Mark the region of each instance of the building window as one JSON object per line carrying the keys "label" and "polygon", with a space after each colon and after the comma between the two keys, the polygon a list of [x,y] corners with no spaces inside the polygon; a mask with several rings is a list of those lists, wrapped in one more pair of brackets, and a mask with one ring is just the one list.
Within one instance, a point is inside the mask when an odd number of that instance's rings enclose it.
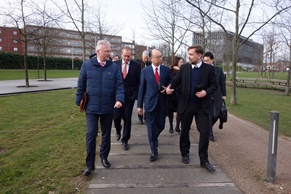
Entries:
{"label": "building window", "polygon": [[13,35],[17,35],[17,31],[13,31]]}
{"label": "building window", "polygon": [[0,47],[0,51],[2,51],[2,47]]}
{"label": "building window", "polygon": [[18,48],[14,47],[13,50],[14,51],[18,51]]}
{"label": "building window", "polygon": [[18,41],[17,40],[13,40],[13,43],[17,43]]}
{"label": "building window", "polygon": [[2,42],[2,38],[0,38],[0,42]]}
{"label": "building window", "polygon": [[69,45],[71,45],[71,42],[69,41],[66,43]]}
{"label": "building window", "polygon": [[0,28],[0,30],[0,35],[2,32]]}

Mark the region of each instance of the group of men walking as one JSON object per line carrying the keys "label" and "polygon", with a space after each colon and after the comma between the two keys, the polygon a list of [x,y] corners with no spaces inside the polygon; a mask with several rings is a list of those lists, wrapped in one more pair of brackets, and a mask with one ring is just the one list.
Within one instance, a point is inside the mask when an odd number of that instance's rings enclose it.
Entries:
{"label": "group of men walking", "polygon": [[[191,127],[194,115],[197,129],[200,133],[199,144],[199,150],[200,166],[210,171],[215,171],[214,167],[209,163],[208,158],[209,133],[212,126],[209,115],[213,115],[213,96],[217,89],[217,83],[213,66],[207,64],[202,61],[204,51],[203,47],[196,45],[188,48],[188,58],[189,62],[182,65],[176,76],[172,80],[172,75],[169,67],[162,65],[162,54],[158,49],[153,49],[149,55],[151,63],[145,64],[143,68],[136,62],[131,60],[132,50],[128,47],[124,47],[121,52],[121,59],[113,62],[110,58],[111,47],[109,42],[105,40],[101,40],[97,42],[96,51],[97,56],[83,63],[78,81],[76,97],[76,103],[79,107],[84,92],[86,92],[88,97],[86,107],[86,118],[87,122],[86,145],[87,150],[86,165],[87,167],[83,173],[84,176],[88,176],[95,168],[96,139],[98,131],[98,125],[100,121],[102,136],[102,140],[99,155],[102,163],[105,168],[109,168],[111,164],[108,160],[111,140],[110,138],[112,123],[113,119],[116,130],[116,136],[117,140],[121,140],[123,149],[128,150],[131,131],[131,118],[135,100],[137,100],[137,111],[141,119],[145,112],[146,115],[145,119],[147,126],[148,138],[151,151],[150,159],[151,163],[158,159],[158,137],[165,127],[167,95],[171,95],[179,86],[180,94],[180,100],[177,112],[181,115],[181,119],[182,127],[180,139],[180,150],[183,163],[189,164],[190,144],[189,131]],[[121,120],[123,120],[123,131],[122,129]]]}

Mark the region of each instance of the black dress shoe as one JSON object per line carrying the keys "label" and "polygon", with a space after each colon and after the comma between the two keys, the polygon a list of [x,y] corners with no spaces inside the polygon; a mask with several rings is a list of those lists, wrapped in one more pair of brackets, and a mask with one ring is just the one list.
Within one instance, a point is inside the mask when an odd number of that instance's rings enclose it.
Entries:
{"label": "black dress shoe", "polygon": [[215,140],[214,135],[209,135],[209,140],[213,142],[215,142]]}
{"label": "black dress shoe", "polygon": [[157,155],[152,154],[150,157],[150,161],[152,162],[157,160]]}
{"label": "black dress shoe", "polygon": [[119,141],[121,137],[121,133],[120,132],[116,132],[116,140]]}
{"label": "black dress shoe", "polygon": [[178,126],[177,128],[176,126],[175,131],[180,134],[181,132],[180,128]]}
{"label": "black dress shoe", "polygon": [[110,163],[107,159],[101,159],[101,161],[102,165],[106,168],[110,168],[111,164]]}
{"label": "black dress shoe", "polygon": [[128,150],[129,148],[129,147],[128,143],[124,143],[126,142],[122,143],[122,147],[124,150]]}
{"label": "black dress shoe", "polygon": [[138,115],[138,117],[140,124],[141,124],[145,123],[143,121],[143,116]]}
{"label": "black dress shoe", "polygon": [[184,164],[188,164],[189,162],[189,154],[184,154],[186,155],[182,156],[182,161]]}
{"label": "black dress shoe", "polygon": [[208,162],[204,163],[206,164],[201,164],[199,165],[203,168],[207,168],[206,169],[211,172],[215,171],[215,168]]}
{"label": "black dress shoe", "polygon": [[92,173],[90,172],[95,170],[95,166],[91,166],[93,167],[87,167],[83,173],[83,176],[89,176],[89,175]]}
{"label": "black dress shoe", "polygon": [[169,132],[172,133],[173,133],[173,127],[170,127]]}

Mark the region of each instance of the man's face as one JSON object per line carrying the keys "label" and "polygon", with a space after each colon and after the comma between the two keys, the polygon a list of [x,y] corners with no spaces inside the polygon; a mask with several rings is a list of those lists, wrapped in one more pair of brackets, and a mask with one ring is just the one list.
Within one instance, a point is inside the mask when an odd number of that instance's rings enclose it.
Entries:
{"label": "man's face", "polygon": [[192,64],[197,64],[201,61],[202,55],[203,54],[200,54],[196,53],[196,49],[191,49],[188,51],[188,55],[189,63]]}
{"label": "man's face", "polygon": [[102,45],[101,45],[100,49],[96,51],[98,59],[102,61],[102,62],[110,59],[111,50],[110,46],[104,44]]}
{"label": "man's face", "polygon": [[160,66],[158,65],[162,64],[162,56],[161,52],[157,50],[153,50],[152,53],[151,61],[154,66]]}
{"label": "man's face", "polygon": [[203,59],[204,63],[212,65],[213,64],[213,60],[211,59],[209,58],[211,57],[205,56]]}
{"label": "man's face", "polygon": [[149,60],[148,56],[142,56],[142,61],[145,63],[149,61]]}
{"label": "man's face", "polygon": [[122,52],[122,55],[121,56],[124,62],[127,63],[130,61],[131,57],[131,51],[126,49],[125,48]]}

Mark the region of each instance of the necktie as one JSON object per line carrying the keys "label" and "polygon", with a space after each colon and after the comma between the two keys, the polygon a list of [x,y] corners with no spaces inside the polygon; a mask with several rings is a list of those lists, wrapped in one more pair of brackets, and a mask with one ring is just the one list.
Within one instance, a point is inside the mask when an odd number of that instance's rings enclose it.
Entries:
{"label": "necktie", "polygon": [[155,76],[156,82],[158,85],[160,77],[158,72],[158,68],[156,66],[155,71]]}
{"label": "necktie", "polygon": [[198,66],[196,63],[194,66],[195,69],[199,67]]}
{"label": "necktie", "polygon": [[100,66],[103,67],[104,66],[104,62],[100,62]]}
{"label": "necktie", "polygon": [[127,74],[127,70],[126,63],[124,63],[124,65],[122,73],[124,79],[125,79]]}

